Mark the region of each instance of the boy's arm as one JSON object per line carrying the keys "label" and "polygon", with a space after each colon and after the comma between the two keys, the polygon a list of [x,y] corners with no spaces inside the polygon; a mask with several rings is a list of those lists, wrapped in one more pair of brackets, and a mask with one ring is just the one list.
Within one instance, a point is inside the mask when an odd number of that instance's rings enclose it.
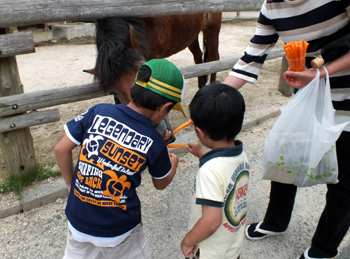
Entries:
{"label": "boy's arm", "polygon": [[185,236],[181,243],[181,249],[183,253],[186,257],[190,257],[194,251],[194,246],[211,236],[214,232],[218,229],[222,222],[222,207],[217,207],[202,205],[202,216],[193,227]]}
{"label": "boy's arm", "polygon": [[171,164],[172,166],[171,170],[167,176],[161,179],[156,179],[152,177],[152,181],[155,188],[159,190],[163,190],[164,189],[170,184],[173,179],[174,175],[175,175],[178,164],[178,156],[172,153],[169,153],[170,159]]}
{"label": "boy's arm", "polygon": [[67,186],[68,190],[69,193],[70,190],[72,181],[74,173],[73,164],[72,151],[77,145],[73,142],[66,135],[62,137],[62,138],[55,147],[55,149],[54,149],[57,162],[59,168]]}

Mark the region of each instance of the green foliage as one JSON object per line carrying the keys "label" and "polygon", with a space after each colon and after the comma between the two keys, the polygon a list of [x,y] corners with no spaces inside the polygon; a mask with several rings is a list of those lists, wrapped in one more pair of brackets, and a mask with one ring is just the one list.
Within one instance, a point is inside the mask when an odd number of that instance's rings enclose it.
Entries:
{"label": "green foliage", "polygon": [[18,176],[19,177],[13,176],[7,176],[3,179],[3,183],[0,184],[0,193],[5,193],[9,191],[13,191],[14,192],[19,196],[21,196],[22,188],[37,180],[42,180],[46,179],[50,177],[56,177],[61,175],[60,171],[58,170],[53,170],[54,164],[37,164],[37,170],[29,173]]}
{"label": "green foliage", "polygon": [[60,170],[53,170],[53,168],[55,164],[38,164],[38,172],[36,180],[42,180],[46,179],[50,177],[56,177],[61,176],[61,174]]}
{"label": "green foliage", "polygon": [[90,35],[88,35],[84,37],[88,40],[95,40],[96,38],[97,37]]}

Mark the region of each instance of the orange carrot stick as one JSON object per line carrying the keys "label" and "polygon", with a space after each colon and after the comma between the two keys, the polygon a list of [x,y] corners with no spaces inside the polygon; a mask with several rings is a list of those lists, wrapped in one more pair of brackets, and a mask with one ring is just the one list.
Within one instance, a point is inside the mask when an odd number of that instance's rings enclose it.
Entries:
{"label": "orange carrot stick", "polygon": [[299,56],[299,70],[297,71],[301,71],[305,70],[305,63],[303,57],[304,57],[303,52],[304,54],[303,46],[302,42],[299,42],[299,48],[298,52]]}
{"label": "orange carrot stick", "polygon": [[287,58],[289,62],[290,69],[293,71],[304,71],[305,69],[305,60],[304,58],[306,55],[307,48],[309,44],[308,42],[301,40],[297,42],[293,41],[284,45],[284,50]]}
{"label": "orange carrot stick", "polygon": [[174,148],[185,147],[188,145],[184,144],[171,144],[166,147],[170,148]]}
{"label": "orange carrot stick", "polygon": [[298,58],[298,54],[297,56],[298,51],[297,53],[297,47],[294,41],[292,45],[292,50],[293,60],[297,60]]}
{"label": "orange carrot stick", "polygon": [[178,131],[185,127],[189,125],[193,125],[193,122],[190,120],[182,124],[177,128],[173,131],[173,134],[177,133]]}
{"label": "orange carrot stick", "polygon": [[294,43],[296,42],[291,42],[291,48],[289,49],[291,49],[290,53],[292,62],[291,60],[291,67],[292,71],[296,71],[297,68],[295,60],[296,60],[296,58],[295,53],[296,53],[295,49],[295,45]]}
{"label": "orange carrot stick", "polygon": [[287,57],[289,60],[289,65],[291,70],[294,71],[295,71],[295,62],[293,60],[293,53],[291,48],[288,48],[287,51],[288,54]]}
{"label": "orange carrot stick", "polygon": [[309,43],[305,41],[304,44],[304,56],[306,56],[306,54]]}
{"label": "orange carrot stick", "polygon": [[287,43],[284,47],[284,49],[287,59],[290,59],[290,52],[289,51],[290,49],[288,44]]}

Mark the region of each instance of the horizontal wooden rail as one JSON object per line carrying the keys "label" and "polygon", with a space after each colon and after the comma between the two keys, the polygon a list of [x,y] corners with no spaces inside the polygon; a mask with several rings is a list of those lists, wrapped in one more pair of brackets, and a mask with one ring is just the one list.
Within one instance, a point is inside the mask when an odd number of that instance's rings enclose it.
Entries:
{"label": "horizontal wooden rail", "polygon": [[21,33],[16,33],[6,34],[0,35],[0,58],[3,58],[17,55],[22,54],[34,53],[35,51],[35,46],[32,32],[25,32]]}
{"label": "horizontal wooden rail", "polygon": [[[108,95],[96,85],[92,84],[87,84],[85,85],[76,86],[65,88],[59,88],[55,89],[38,91],[3,97],[0,98],[0,117],[8,116],[36,109],[50,107],[56,105],[65,104],[73,102],[86,100]],[[180,68],[185,78],[191,78],[218,72],[230,69],[237,61],[239,57],[216,61]],[[285,56],[283,49],[272,50],[266,59],[272,59]]]}
{"label": "horizontal wooden rail", "polygon": [[22,113],[28,111],[49,107],[57,105],[80,101],[100,97],[107,94],[96,85],[92,84],[86,84],[84,85],[76,86],[64,88],[59,88],[32,92],[8,96],[0,98],[0,117],[2,117]]}
{"label": "horizontal wooden rail", "polygon": [[[228,59],[216,61],[204,63],[196,65],[188,66],[189,67],[180,68],[185,78],[191,78],[218,72],[231,69],[235,63],[239,60],[240,57],[239,57]],[[273,59],[285,56],[285,54],[284,49],[280,48],[282,49],[277,49],[270,52],[267,58],[267,60]]]}
{"label": "horizontal wooden rail", "polygon": [[57,108],[54,109],[42,111],[33,111],[29,113],[22,114],[8,117],[0,118],[0,133],[16,130],[29,127],[32,126],[39,125],[52,122],[59,121],[60,117],[59,112]]}
{"label": "horizontal wooden rail", "polygon": [[206,13],[238,11],[258,11],[265,0],[214,0],[210,1],[206,0],[183,0],[179,1],[171,0],[158,1],[140,0],[91,0],[87,1],[77,0],[23,0],[19,1],[7,0],[1,0],[0,17],[0,28],[5,27],[64,21],[68,20],[85,21],[99,19],[112,16],[121,17],[148,17],[181,14]]}

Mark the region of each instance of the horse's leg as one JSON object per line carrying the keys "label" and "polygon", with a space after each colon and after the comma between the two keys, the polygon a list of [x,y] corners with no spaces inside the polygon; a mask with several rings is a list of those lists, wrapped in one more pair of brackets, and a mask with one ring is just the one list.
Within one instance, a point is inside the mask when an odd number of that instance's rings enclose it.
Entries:
{"label": "horse's leg", "polygon": [[[219,60],[219,35],[221,27],[221,21],[222,17],[221,13],[216,13],[212,14],[209,14],[208,22],[205,25],[202,30],[203,32],[203,42],[206,46],[205,49],[204,58],[204,62],[209,62]],[[210,82],[212,82],[216,80],[216,73],[212,73],[210,78]]]}
{"label": "horse's leg", "polygon": [[[199,64],[203,63],[202,55],[203,55],[199,45],[198,36],[197,37],[188,47],[189,49],[193,55],[194,60],[195,64]],[[206,75],[204,76],[202,76],[198,77],[198,86],[199,88],[203,87],[206,83],[208,79],[208,76]]]}

